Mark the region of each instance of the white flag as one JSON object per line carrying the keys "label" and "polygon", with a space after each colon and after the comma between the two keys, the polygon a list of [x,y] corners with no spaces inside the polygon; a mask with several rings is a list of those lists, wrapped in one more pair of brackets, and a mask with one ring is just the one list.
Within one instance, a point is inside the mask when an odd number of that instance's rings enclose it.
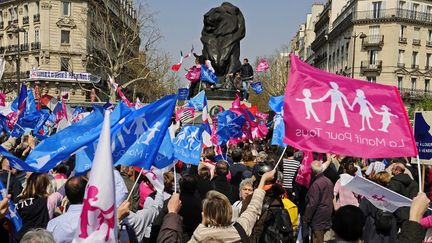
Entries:
{"label": "white flag", "polygon": [[359,195],[363,196],[367,199],[376,207],[384,211],[394,212],[400,207],[406,206],[410,208],[412,200],[393,191],[369,180],[359,176],[353,177],[348,175],[341,178],[341,186]]}
{"label": "white flag", "polygon": [[88,183],[86,188],[82,211],[79,222],[79,227],[74,238],[73,242],[117,242],[117,223],[115,201],[114,181],[110,133],[110,113],[106,110],[103,125],[92,166]]}

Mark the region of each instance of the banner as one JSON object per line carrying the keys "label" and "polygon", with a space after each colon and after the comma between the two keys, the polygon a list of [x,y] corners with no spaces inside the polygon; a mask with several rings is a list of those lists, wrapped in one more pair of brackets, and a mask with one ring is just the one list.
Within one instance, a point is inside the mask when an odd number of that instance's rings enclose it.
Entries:
{"label": "banner", "polygon": [[397,87],[384,85],[357,80],[324,72],[308,65],[295,56],[291,54],[291,68],[288,82],[285,90],[284,103],[285,143],[295,147],[299,149],[324,153],[329,152],[349,156],[373,158],[411,156],[417,156],[417,151],[411,126]]}
{"label": "banner", "polygon": [[419,154],[419,158],[422,160],[428,160],[432,159],[432,111],[422,111],[420,112],[416,112],[414,118],[414,133],[415,139]]}
{"label": "banner", "polygon": [[201,135],[203,131],[199,126],[184,126],[180,131],[176,138],[175,138],[173,142],[174,150],[174,157],[186,163],[190,163],[196,165],[199,163],[201,154],[202,146],[202,142]]}
{"label": "banner", "polygon": [[189,93],[189,89],[187,88],[179,88],[178,91],[178,100],[187,100]]}

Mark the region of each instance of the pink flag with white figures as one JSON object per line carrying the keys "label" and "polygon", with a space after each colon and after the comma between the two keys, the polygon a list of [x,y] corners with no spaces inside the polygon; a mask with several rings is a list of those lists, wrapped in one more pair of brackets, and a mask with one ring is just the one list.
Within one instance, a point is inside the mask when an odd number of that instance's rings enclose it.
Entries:
{"label": "pink flag with white figures", "polygon": [[266,72],[269,68],[269,64],[267,60],[263,58],[264,59],[261,59],[256,68],[256,72]]}
{"label": "pink flag with white figures", "polygon": [[399,93],[397,87],[384,85],[353,79],[324,72],[301,61],[298,57],[291,55],[291,68],[284,98],[284,112],[285,134],[284,142],[299,149],[324,153],[328,152],[350,156],[373,158],[410,156],[417,156],[417,151],[412,129],[403,103]]}
{"label": "pink flag with white figures", "polygon": [[110,133],[110,113],[106,110],[102,129],[92,166],[88,183],[86,187],[84,198],[77,231],[73,242],[117,242],[117,223],[115,202],[114,177],[112,163],[112,157]]}

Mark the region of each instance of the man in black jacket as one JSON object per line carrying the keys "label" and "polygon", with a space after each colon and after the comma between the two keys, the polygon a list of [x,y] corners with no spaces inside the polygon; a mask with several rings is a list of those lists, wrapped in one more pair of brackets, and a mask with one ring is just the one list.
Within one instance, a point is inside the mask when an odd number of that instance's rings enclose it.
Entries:
{"label": "man in black jacket", "polygon": [[221,160],[216,164],[215,171],[215,176],[211,181],[211,183],[212,189],[217,191],[223,194],[228,198],[231,203],[232,204],[238,200],[239,200],[239,192],[238,188],[234,186],[230,183],[227,181],[227,177],[229,170],[229,166],[227,162],[223,160]]}
{"label": "man in black jacket", "polygon": [[247,58],[244,58],[243,63],[240,69],[240,76],[242,81],[243,95],[243,100],[247,100],[249,96],[248,91],[250,85],[250,81],[254,78],[253,77],[254,74],[252,66],[249,63]]}

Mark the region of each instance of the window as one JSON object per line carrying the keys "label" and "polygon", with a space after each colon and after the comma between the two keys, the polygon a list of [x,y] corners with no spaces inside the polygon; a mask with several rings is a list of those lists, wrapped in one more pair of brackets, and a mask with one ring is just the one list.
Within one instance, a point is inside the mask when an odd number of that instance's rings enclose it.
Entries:
{"label": "window", "polygon": [[39,57],[35,57],[35,62],[36,68],[39,67],[40,58]]}
{"label": "window", "polygon": [[27,17],[28,15],[28,5],[26,5],[28,4],[24,5],[24,16]]}
{"label": "window", "polygon": [[430,79],[425,79],[425,87],[424,91],[427,92],[429,92],[430,88]]}
{"label": "window", "polygon": [[416,80],[418,79],[414,78],[411,78],[411,89],[412,91],[416,89]]}
{"label": "window", "polygon": [[376,76],[369,76],[368,75],[367,80],[372,83],[376,83]]}
{"label": "window", "polygon": [[8,9],[9,15],[9,19],[12,20],[13,20],[13,9],[11,8]]}
{"label": "window", "polygon": [[431,20],[432,10],[432,6],[427,6],[426,9],[426,14],[427,16],[426,17],[429,22]]}
{"label": "window", "polygon": [[40,37],[39,33],[39,29],[35,29],[35,42],[40,42],[39,37]]}
{"label": "window", "polygon": [[378,51],[376,50],[371,50],[370,53],[369,60],[369,64],[372,64],[373,65],[377,63],[377,57]]}
{"label": "window", "polygon": [[405,50],[399,50],[398,59],[398,64],[403,64],[404,62],[404,56]]}
{"label": "window", "polygon": [[418,52],[415,52],[415,50],[412,54],[412,63],[413,67],[415,65],[417,65],[417,60]]}
{"label": "window", "polygon": [[69,71],[69,63],[70,59],[66,57],[61,57],[60,64],[61,66],[60,71]]}
{"label": "window", "polygon": [[406,27],[407,26],[401,25],[400,33],[399,37],[402,38],[404,38],[405,37]]}
{"label": "window", "polygon": [[380,1],[376,2],[372,2],[373,12],[373,18],[380,18],[381,7],[382,3],[383,2]]}
{"label": "window", "polygon": [[416,40],[420,40],[420,28],[418,27],[414,27],[414,34],[413,39]]}
{"label": "window", "polygon": [[431,42],[432,42],[432,30],[428,30],[428,41]]}
{"label": "window", "polygon": [[403,1],[399,1],[399,9],[403,9],[405,6],[405,2]]}
{"label": "window", "polygon": [[66,1],[62,1],[61,3],[62,7],[62,15],[65,16],[70,16],[70,7],[71,3]]}
{"label": "window", "polygon": [[61,44],[69,44],[70,42],[70,31],[62,30],[61,31]]}
{"label": "window", "polygon": [[431,53],[427,53],[426,56],[426,69],[429,69],[430,67],[430,63]]}
{"label": "window", "polygon": [[28,45],[28,40],[29,42],[28,37],[28,33],[26,30],[24,33],[24,44],[27,45]]}
{"label": "window", "polygon": [[4,12],[0,11],[0,22],[3,22],[3,13]]}
{"label": "window", "polygon": [[36,1],[35,4],[35,10],[36,14],[39,14],[40,12],[40,5],[39,1]]}
{"label": "window", "polygon": [[14,20],[18,19],[18,11],[17,7],[14,7],[13,10],[14,15],[13,13],[13,18]]}
{"label": "window", "polygon": [[399,90],[403,89],[403,77],[400,77],[399,75],[398,79],[398,83],[397,86],[398,84],[398,88]]}
{"label": "window", "polygon": [[418,7],[419,9],[419,4],[414,3],[412,6],[411,17],[414,19],[416,19],[417,15]]}

